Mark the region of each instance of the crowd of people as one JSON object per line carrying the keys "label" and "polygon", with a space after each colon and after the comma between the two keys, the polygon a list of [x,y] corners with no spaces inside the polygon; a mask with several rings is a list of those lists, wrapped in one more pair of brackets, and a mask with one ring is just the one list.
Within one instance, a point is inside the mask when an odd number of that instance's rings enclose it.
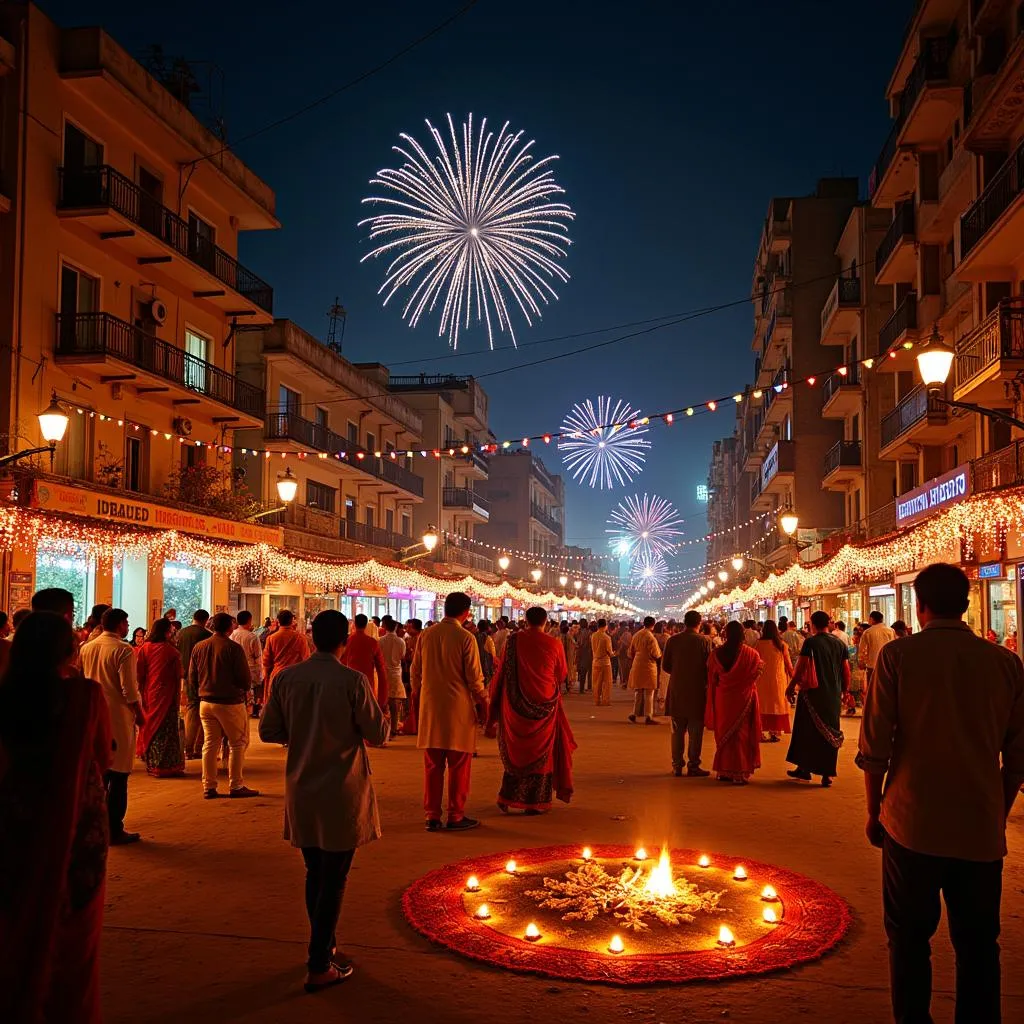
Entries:
{"label": "crowd of people", "polygon": [[[939,891],[945,893],[958,960],[958,989],[981,1021],[998,1021],[998,922],[1005,821],[1024,777],[1024,666],[1011,651],[983,641],[964,624],[968,581],[957,567],[939,565],[923,570],[915,584],[922,631],[912,635],[902,622],[887,626],[878,612],[851,630],[818,610],[801,631],[791,622],[707,622],[693,609],[679,622],[555,622],[538,606],[518,622],[473,620],[469,595],[451,592],[438,623],[370,618],[323,610],[304,631],[287,608],[257,631],[250,612],[195,612],[185,627],[171,608],[142,633],[122,609],[98,605],[76,631],[73,595],[64,590],[39,590],[27,610],[0,624],[0,989],[12,1012],[1,1019],[99,1021],[98,956],[108,846],[136,844],[140,836],[125,829],[129,778],[137,758],[155,778],[182,776],[189,760],[200,759],[203,799],[218,798],[218,774],[226,768],[230,799],[258,796],[243,777],[253,715],[262,741],[285,747],[284,837],[303,854],[309,936],[306,989],[312,993],[342,982],[354,970],[335,938],[343,894],[356,851],[382,834],[366,747],[386,747],[395,735],[414,735],[424,763],[424,816],[427,832],[461,833],[481,824],[465,813],[480,733],[496,740],[502,771],[496,802],[503,813],[540,814],[573,797],[574,738],[563,703],[572,692],[609,705],[615,681],[634,694],[630,723],[669,721],[672,774],[745,786],[761,766],[761,746],[789,735],[790,778],[831,787],[844,738],[841,717],[864,707],[857,764],[865,772],[869,841],[882,848],[895,1017],[925,1021],[930,997],[929,941],[937,924]],[[716,738],[712,772],[701,766],[705,730]],[[956,684],[972,677],[971,692]]]}

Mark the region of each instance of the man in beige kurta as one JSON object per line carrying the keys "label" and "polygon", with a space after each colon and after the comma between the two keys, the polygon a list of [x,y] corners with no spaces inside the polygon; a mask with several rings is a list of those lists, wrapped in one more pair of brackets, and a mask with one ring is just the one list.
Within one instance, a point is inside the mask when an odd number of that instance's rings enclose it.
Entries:
{"label": "man in beige kurta", "polygon": [[411,668],[411,680],[414,694],[419,694],[419,717],[417,748],[424,750],[426,828],[433,833],[442,829],[441,812],[446,768],[448,776],[448,803],[447,830],[460,831],[478,827],[479,821],[465,816],[464,811],[469,792],[473,753],[476,749],[478,724],[486,716],[487,698],[477,640],[463,625],[470,613],[471,601],[465,593],[453,592],[445,599],[445,617],[440,623],[422,633],[418,640]]}
{"label": "man in beige kurta", "polygon": [[628,688],[635,691],[633,712],[628,719],[635,723],[642,713],[645,717],[645,724],[652,725],[657,723],[653,716],[653,708],[654,694],[658,687],[661,656],[661,648],[653,632],[655,620],[649,616],[644,619],[643,628],[633,636],[629,651],[632,662],[628,680]]}
{"label": "man in beige kurta", "polygon": [[591,634],[592,662],[592,677],[594,704],[602,706],[610,706],[611,702],[613,645],[609,635],[606,620],[600,619],[596,623],[597,629]]}

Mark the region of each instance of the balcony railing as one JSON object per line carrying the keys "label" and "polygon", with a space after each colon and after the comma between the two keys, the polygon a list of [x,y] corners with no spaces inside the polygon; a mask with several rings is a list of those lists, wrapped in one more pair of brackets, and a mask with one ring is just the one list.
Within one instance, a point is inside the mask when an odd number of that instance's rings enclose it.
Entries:
{"label": "balcony railing", "polygon": [[81,168],[60,167],[58,208],[66,210],[107,207],[160,240],[242,296],[268,313],[273,310],[273,290],[269,285],[223,250],[191,228],[189,223],[142,190],[140,186],[109,165]]}
{"label": "balcony railing", "polygon": [[893,313],[879,331],[879,351],[884,354],[892,347],[900,336],[907,331],[917,328],[917,297],[915,292],[908,292]]}
{"label": "balcony railing", "polygon": [[476,571],[497,574],[497,568],[494,559],[481,553],[469,550],[452,543],[445,543],[437,546],[429,559],[436,563],[459,565]]}
{"label": "balcony railing", "polygon": [[915,231],[915,209],[912,201],[905,201],[897,207],[892,221],[882,241],[876,250],[875,265],[876,275],[883,268],[901,241],[907,238],[913,239]]}
{"label": "balcony railing", "polygon": [[325,511],[319,508],[292,501],[283,508],[262,517],[260,521],[267,525],[290,526],[320,536],[338,537],[339,517],[334,513]]}
{"label": "balcony railing", "polygon": [[898,122],[901,126],[905,124],[925,87],[930,84],[948,81],[948,69],[950,54],[950,42],[948,37],[933,37],[922,40],[922,50],[907,79],[899,101]]}
{"label": "balcony railing", "polygon": [[981,324],[957,343],[955,361],[955,386],[959,388],[1000,360],[1024,360],[1024,306],[1020,302],[1008,301],[999,304]]}
{"label": "balcony railing", "polygon": [[860,364],[855,362],[847,367],[847,372],[845,376],[836,372],[829,375],[824,382],[822,389],[822,408],[824,409],[835,396],[844,388],[860,388]]}
{"label": "balcony railing", "polygon": [[[485,474],[489,474],[489,459],[479,448],[477,442],[464,440],[449,436],[445,440],[444,446],[446,450],[455,450],[455,459],[460,459],[473,465],[476,469]],[[469,451],[465,453],[461,452],[461,447],[468,447]]]}
{"label": "balcony railing", "polygon": [[869,197],[873,197],[881,181],[892,162],[897,149],[897,142],[902,130],[903,125],[898,121],[894,122],[877,158],[869,177],[868,188]]}
{"label": "balcony railing", "polygon": [[859,277],[839,277],[836,282],[822,310],[820,319],[822,332],[840,306],[858,308],[861,303],[861,282]]}
{"label": "balcony railing", "polygon": [[857,468],[862,467],[862,446],[860,440],[856,441],[840,441],[827,452],[824,461],[824,473],[826,477],[842,467]]}
{"label": "balcony railing", "polygon": [[562,534],[562,523],[541,506],[535,502],[531,504],[531,517],[539,522],[553,532],[561,536]]}
{"label": "balcony railing", "polygon": [[978,198],[961,218],[961,261],[969,253],[1012,203],[1024,190],[1024,143],[1022,143],[995,175]]}
{"label": "balcony railing", "polygon": [[886,448],[921,421],[932,415],[944,418],[946,414],[946,406],[940,398],[931,394],[921,385],[911,392],[889,413],[883,417],[881,425],[881,447]]}
{"label": "balcony railing", "polygon": [[766,413],[778,398],[788,390],[788,367],[783,367],[778,372],[770,385],[764,392],[764,409]]}
{"label": "balcony railing", "polygon": [[445,507],[473,509],[478,508],[489,514],[489,501],[475,492],[471,488],[461,487],[443,487],[443,503]]}
{"label": "balcony railing", "polygon": [[340,536],[353,542],[387,549],[396,550],[411,546],[415,543],[411,537],[380,527],[342,518],[340,526]]}
{"label": "balcony railing", "polygon": [[77,314],[58,314],[56,318],[56,355],[70,358],[100,356],[117,359],[157,377],[171,382],[252,416],[263,417],[265,405],[264,391],[240,380],[235,376],[136,326],[107,313],[81,313]]}

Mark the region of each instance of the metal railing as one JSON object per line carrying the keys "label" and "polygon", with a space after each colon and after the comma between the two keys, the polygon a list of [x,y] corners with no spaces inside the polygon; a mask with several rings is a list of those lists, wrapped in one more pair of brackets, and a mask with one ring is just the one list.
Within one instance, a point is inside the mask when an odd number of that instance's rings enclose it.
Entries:
{"label": "metal railing", "polygon": [[291,502],[283,508],[261,517],[260,522],[267,525],[289,526],[321,536],[338,537],[339,519],[337,514],[296,502]]}
{"label": "metal railing", "polygon": [[1024,303],[1012,300],[1002,302],[973,330],[956,344],[954,385],[959,388],[984,371],[994,363],[1002,359],[1024,360]]}
{"label": "metal railing", "polygon": [[430,561],[437,563],[452,564],[466,567],[477,571],[497,574],[497,568],[494,559],[474,551],[471,551],[452,543],[445,543],[437,546],[430,557]]}
{"label": "metal railing", "polygon": [[392,550],[396,550],[411,546],[414,542],[412,538],[384,528],[348,519],[341,519],[339,536],[355,543],[375,546]]}
{"label": "metal railing", "polygon": [[906,201],[897,206],[891,223],[876,251],[875,264],[876,275],[882,270],[901,241],[908,238],[912,241],[915,233],[915,209],[912,201]]}
{"label": "metal railing", "polygon": [[889,318],[879,331],[879,350],[883,355],[892,347],[900,336],[908,330],[917,329],[917,297],[915,292],[908,292]]}
{"label": "metal railing", "polygon": [[961,260],[963,260],[1012,203],[1024,190],[1024,142],[1011,155],[985,188],[981,195],[961,217]]}
{"label": "metal railing", "polygon": [[857,361],[846,367],[847,372],[844,376],[836,372],[830,374],[825,380],[822,387],[822,408],[824,409],[843,388],[859,388],[861,383],[860,376],[860,365]]}
{"label": "metal railing", "polygon": [[56,353],[58,357],[104,356],[114,358],[160,378],[174,383],[252,416],[262,417],[265,406],[264,391],[240,380],[235,376],[136,326],[107,313],[81,313],[77,314],[56,314]]}
{"label": "metal railing", "polygon": [[531,505],[531,517],[538,521],[547,528],[560,536],[562,535],[562,523],[541,506],[534,501]]}
{"label": "metal railing", "polygon": [[273,289],[268,284],[207,238],[200,234],[184,219],[164,206],[129,178],[107,165],[80,168],[60,167],[59,172],[58,208],[66,210],[101,207],[108,207],[166,244],[177,252],[268,313],[273,310]]}
{"label": "metal railing", "polygon": [[470,488],[464,487],[447,487],[443,487],[443,506],[453,508],[480,509],[485,513],[489,514],[489,501]]}
{"label": "metal railing", "polygon": [[869,177],[868,188],[869,197],[873,197],[881,181],[892,162],[896,152],[898,139],[903,127],[900,121],[894,122],[877,158]]}
{"label": "metal railing", "polygon": [[945,36],[926,38],[921,41],[921,51],[907,79],[899,100],[898,122],[902,127],[909,118],[917,101],[927,85],[948,81],[948,68],[951,48],[949,38]]}
{"label": "metal railing", "polygon": [[827,476],[842,467],[857,468],[862,467],[862,446],[861,441],[841,441],[836,443],[826,454],[824,461],[824,475]]}
{"label": "metal railing", "polygon": [[839,277],[822,309],[820,318],[822,332],[840,306],[846,306],[859,307],[861,303],[861,282],[859,277]]}
{"label": "metal railing", "polygon": [[[489,474],[489,459],[480,449],[478,443],[472,440],[459,439],[453,436],[447,436],[444,445],[445,450],[455,450],[455,458],[469,463],[484,474]],[[468,447],[469,451],[464,453],[460,450],[464,447]]]}
{"label": "metal railing", "polygon": [[764,409],[766,413],[778,398],[790,391],[788,383],[788,375],[789,371],[788,367],[782,367],[777,373],[770,386],[764,390]]}
{"label": "metal railing", "polygon": [[881,424],[881,447],[886,448],[924,419],[934,417],[940,422],[944,422],[947,416],[947,408],[940,398],[929,393],[923,386],[919,385],[912,391],[891,411],[883,417]]}

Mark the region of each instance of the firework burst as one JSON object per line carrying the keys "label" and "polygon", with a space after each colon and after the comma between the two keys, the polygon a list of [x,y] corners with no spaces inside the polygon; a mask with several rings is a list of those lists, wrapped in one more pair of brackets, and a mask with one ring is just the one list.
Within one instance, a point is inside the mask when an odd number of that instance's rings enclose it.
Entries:
{"label": "firework burst", "polygon": [[572,407],[563,420],[558,447],[563,454],[563,461],[575,480],[601,489],[627,485],[643,469],[650,443],[647,439],[648,426],[640,421],[640,414],[626,402],[602,396],[595,401],[589,399]]}
{"label": "firework burst", "polygon": [[611,512],[608,522],[611,528],[607,530],[610,546],[621,557],[627,556],[634,565],[642,556],[665,555],[672,553],[676,546],[676,538],[682,536],[682,520],[673,504],[667,500],[655,495],[644,494],[642,498],[636,495],[628,497]]}
{"label": "firework burst", "polygon": [[642,552],[635,562],[631,570],[630,577],[631,584],[645,595],[649,597],[656,592],[665,588],[669,581],[669,572],[666,560],[661,554],[656,553]]}
{"label": "firework burst", "polygon": [[363,261],[382,256],[390,260],[381,289],[385,305],[402,289],[410,290],[401,314],[414,328],[425,314],[440,309],[439,335],[447,334],[452,347],[457,347],[460,330],[468,328],[473,320],[485,322],[492,349],[495,330],[515,336],[511,312],[517,306],[528,325],[541,316],[541,305],[558,298],[551,282],[566,282],[570,276],[561,264],[570,243],[566,223],[575,216],[567,204],[551,200],[565,191],[555,182],[551,165],[557,156],[536,159],[532,153],[533,141],[523,141],[523,131],[511,132],[507,121],[497,133],[488,129],[485,117],[475,131],[471,114],[458,130],[449,113],[447,137],[426,120],[436,153],[432,155],[411,136],[403,133],[394,150],[404,161],[400,168],[380,170],[370,184],[386,190],[385,194],[364,199],[363,203],[383,205],[385,211],[359,222],[370,227],[369,240],[387,239],[363,257]]}

